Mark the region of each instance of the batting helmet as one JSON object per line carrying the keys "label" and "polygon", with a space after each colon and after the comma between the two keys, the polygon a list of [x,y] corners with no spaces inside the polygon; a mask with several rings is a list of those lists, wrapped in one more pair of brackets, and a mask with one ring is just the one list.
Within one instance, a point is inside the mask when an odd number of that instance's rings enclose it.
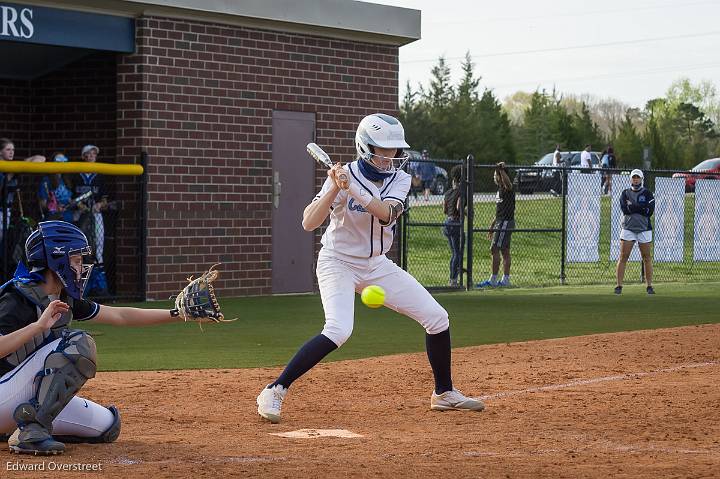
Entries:
{"label": "batting helmet", "polygon": [[38,228],[27,238],[25,246],[29,266],[34,272],[48,268],[55,273],[62,283],[68,295],[76,299],[81,299],[92,269],[92,265],[83,265],[80,271],[77,271],[70,261],[71,256],[79,255],[84,256],[91,254],[91,249],[84,233],[74,225],[63,221],[47,221],[38,223]]}
{"label": "batting helmet", "polygon": [[[365,161],[367,166],[382,174],[387,174],[394,168],[402,168],[408,157],[404,150],[410,146],[405,142],[404,129],[401,123],[395,118],[389,115],[379,113],[375,113],[362,119],[357,129],[355,140],[357,152],[361,161]],[[370,160],[373,156],[377,156],[374,151],[374,147],[387,148],[396,148],[397,152],[394,158],[400,161],[400,165],[396,165],[394,160],[390,170],[382,170]]]}

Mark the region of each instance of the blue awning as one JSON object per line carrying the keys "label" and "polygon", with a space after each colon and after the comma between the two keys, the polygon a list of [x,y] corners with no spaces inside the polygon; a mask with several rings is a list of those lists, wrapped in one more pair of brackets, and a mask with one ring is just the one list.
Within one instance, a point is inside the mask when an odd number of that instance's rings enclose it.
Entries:
{"label": "blue awning", "polygon": [[130,53],[135,51],[135,22],[133,18],[27,5],[20,5],[0,2],[0,43],[10,42],[35,44]]}

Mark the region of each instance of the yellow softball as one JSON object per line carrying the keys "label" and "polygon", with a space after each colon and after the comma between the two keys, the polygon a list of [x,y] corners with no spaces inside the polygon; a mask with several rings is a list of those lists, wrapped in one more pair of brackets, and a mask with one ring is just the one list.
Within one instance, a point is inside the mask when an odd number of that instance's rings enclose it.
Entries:
{"label": "yellow softball", "polygon": [[361,299],[363,303],[367,306],[371,308],[378,308],[383,306],[385,298],[385,291],[382,287],[375,285],[371,285],[364,288],[361,294]]}

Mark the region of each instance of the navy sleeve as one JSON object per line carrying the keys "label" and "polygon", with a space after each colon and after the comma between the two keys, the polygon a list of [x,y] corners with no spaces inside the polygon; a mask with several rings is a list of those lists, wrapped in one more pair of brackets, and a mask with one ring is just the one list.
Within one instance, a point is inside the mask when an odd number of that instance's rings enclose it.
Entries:
{"label": "navy sleeve", "polygon": [[21,323],[21,318],[18,317],[18,313],[14,310],[3,310],[0,314],[0,335],[6,335],[16,331]]}
{"label": "navy sleeve", "polygon": [[632,213],[627,202],[627,197],[625,189],[621,194],[619,199],[620,205],[620,207],[622,211],[625,215],[629,215]]}
{"label": "navy sleeve", "polygon": [[77,321],[85,321],[93,319],[99,313],[100,305],[92,301],[87,300],[83,299],[74,301],[72,311],[73,309],[73,319]]}
{"label": "navy sleeve", "polygon": [[646,216],[650,217],[651,216],[653,215],[655,207],[655,199],[653,193],[649,190],[647,190],[648,201],[648,205],[646,209]]}
{"label": "navy sleeve", "polygon": [[6,335],[24,327],[31,323],[36,321],[37,315],[35,308],[29,306],[18,300],[16,296],[12,294],[4,294],[0,300],[0,335]]}

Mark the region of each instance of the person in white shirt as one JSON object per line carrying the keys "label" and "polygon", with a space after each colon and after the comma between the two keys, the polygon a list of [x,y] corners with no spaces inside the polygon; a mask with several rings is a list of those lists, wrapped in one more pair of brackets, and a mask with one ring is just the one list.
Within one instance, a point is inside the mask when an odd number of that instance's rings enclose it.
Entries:
{"label": "person in white shirt", "polygon": [[448,314],[416,279],[385,256],[392,245],[396,221],[402,210],[411,185],[411,177],[401,169],[407,158],[403,127],[396,118],[380,113],[365,116],[358,126],[355,141],[358,159],[344,166],[338,163],[326,172],[328,176],[321,190],[304,210],[302,224],[305,231],[312,231],[321,226],[329,216],[330,222],[322,238],[316,271],[325,317],[325,324],[322,332],[305,343],[290,361],[281,375],[261,391],[257,399],[259,415],[273,423],[279,423],[282,403],[291,384],[322,360],[325,356],[345,343],[352,333],[354,320],[354,295],[370,285],[378,285],[386,291],[385,306],[417,321],[426,330],[426,349],[435,380],[435,388],[431,396],[431,410],[484,410],[483,402],[465,396],[453,387],[451,376],[451,349]]}
{"label": "person in white shirt", "polygon": [[560,150],[560,144],[556,145],[556,149],[553,154],[552,159],[552,166],[556,167],[560,164],[562,156]]}
{"label": "person in white shirt", "polygon": [[590,144],[586,144],[584,149],[581,153],[580,160],[580,165],[583,169],[582,173],[589,173],[592,166],[591,146]]}

